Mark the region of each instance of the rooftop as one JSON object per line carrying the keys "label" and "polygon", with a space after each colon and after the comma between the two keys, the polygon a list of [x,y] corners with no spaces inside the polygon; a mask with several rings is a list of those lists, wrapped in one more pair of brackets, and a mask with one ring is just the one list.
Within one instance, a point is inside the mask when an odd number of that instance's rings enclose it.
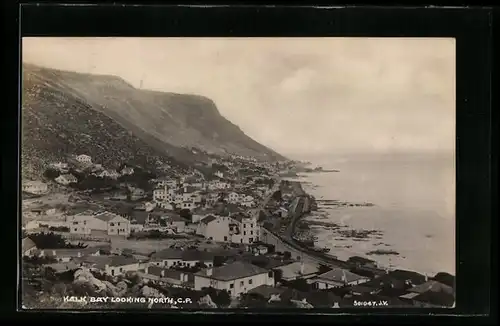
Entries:
{"label": "rooftop", "polygon": [[217,219],[216,217],[212,215],[209,215],[207,216],[201,220],[200,219],[200,223],[208,224],[209,223],[216,220]]}
{"label": "rooftop", "polygon": [[344,282],[348,283],[360,280],[361,279],[365,279],[366,277],[355,274],[347,270],[342,269],[338,268],[336,268],[329,271],[318,276],[319,279],[323,279],[328,280],[339,282]]}
{"label": "rooftop", "polygon": [[[195,274],[199,276],[206,277],[223,281],[229,281],[252,276],[261,274],[268,273],[268,270],[259,267],[246,262],[241,261],[237,261],[220,267],[205,269]],[[212,273],[209,277],[206,272],[212,269]]]}
{"label": "rooftop", "polygon": [[139,262],[138,261],[136,258],[123,256],[110,256],[110,260],[108,263],[109,266],[121,266],[134,264]]}
{"label": "rooftop", "polygon": [[408,290],[410,292],[417,293],[421,294],[427,292],[444,292],[449,294],[453,294],[453,288],[449,286],[433,280],[431,280],[416,286]]}
{"label": "rooftop", "polygon": [[28,237],[22,239],[22,248],[23,252],[27,251],[28,250],[36,247],[36,244]]}
{"label": "rooftop", "polygon": [[164,260],[173,259],[182,259],[183,254],[183,250],[168,248],[152,254],[151,258],[154,259],[166,259]]}

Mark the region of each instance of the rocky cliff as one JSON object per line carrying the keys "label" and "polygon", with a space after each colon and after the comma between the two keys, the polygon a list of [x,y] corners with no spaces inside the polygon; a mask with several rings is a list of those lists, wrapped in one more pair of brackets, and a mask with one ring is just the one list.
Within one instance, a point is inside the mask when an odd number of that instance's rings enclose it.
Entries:
{"label": "rocky cliff", "polygon": [[23,63],[22,98],[22,146],[23,164],[33,167],[38,165],[37,159],[41,157],[59,158],[59,153],[80,152],[99,156],[98,152],[109,152],[105,156],[112,158],[112,153],[123,152],[126,157],[138,156],[141,161],[170,157],[185,163],[191,163],[200,158],[191,150],[194,148],[220,155],[231,154],[248,156],[271,161],[285,159],[282,156],[255,141],[246,135],[236,126],[222,116],[212,100],[200,96],[158,92],[137,89],[117,77],[76,73],[45,68]]}

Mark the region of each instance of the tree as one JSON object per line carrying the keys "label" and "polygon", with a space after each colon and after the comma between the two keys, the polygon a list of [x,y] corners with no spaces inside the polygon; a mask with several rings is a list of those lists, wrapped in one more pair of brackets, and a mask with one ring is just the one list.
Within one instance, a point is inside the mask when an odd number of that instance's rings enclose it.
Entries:
{"label": "tree", "polygon": [[58,170],[50,168],[49,168],[44,171],[43,176],[48,179],[52,180],[56,178],[60,175],[60,172]]}
{"label": "tree", "polygon": [[180,217],[185,218],[183,219],[191,220],[192,218],[192,214],[190,210],[188,209],[181,209],[179,213]]}
{"label": "tree", "polygon": [[289,251],[285,251],[283,254],[283,258],[286,260],[290,260],[292,256],[291,257],[291,252]]}
{"label": "tree", "polygon": [[274,271],[273,269],[274,278],[275,282],[280,282],[282,281],[283,271],[280,269],[275,269]]}
{"label": "tree", "polygon": [[214,267],[219,267],[223,265],[227,260],[227,258],[223,256],[215,256],[214,259]]}
{"label": "tree", "polygon": [[280,190],[279,190],[275,192],[274,192],[272,196],[272,200],[273,199],[278,202],[282,200],[282,194]]}
{"label": "tree", "polygon": [[318,268],[319,274],[323,274],[328,272],[332,270],[331,268],[326,265],[322,264],[321,265],[320,263]]}
{"label": "tree", "polygon": [[218,290],[214,288],[210,287],[208,288],[204,288],[203,291],[205,295],[209,295],[214,303],[219,307],[225,307],[229,306],[231,302],[231,298],[230,293],[226,290]]}

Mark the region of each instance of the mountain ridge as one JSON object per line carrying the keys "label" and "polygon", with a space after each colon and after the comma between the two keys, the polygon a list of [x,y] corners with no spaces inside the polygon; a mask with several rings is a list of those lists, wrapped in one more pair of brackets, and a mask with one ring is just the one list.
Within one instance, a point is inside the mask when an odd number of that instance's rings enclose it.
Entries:
{"label": "mountain ridge", "polygon": [[[111,123],[121,136],[126,131],[136,145],[143,142],[153,156],[175,158],[188,165],[201,159],[191,152],[192,147],[206,152],[221,155],[231,154],[254,157],[261,160],[271,161],[286,160],[286,158],[252,139],[237,126],[222,116],[213,100],[201,95],[183,94],[137,89],[119,77],[110,75],[92,75],[47,68],[23,62],[23,81],[22,114],[24,126],[25,115],[32,119],[26,125],[29,132],[24,134],[23,143],[28,142],[32,152],[36,146],[29,137],[38,137],[43,133],[48,141],[52,140],[56,143],[65,143],[60,137],[61,132],[48,133],[41,121],[51,126],[51,121],[57,121],[56,127],[63,130],[62,134],[83,132],[78,126],[72,125],[69,129],[64,127],[63,116],[65,121],[72,121],[75,115],[89,119],[96,118],[99,123],[94,124],[90,121],[84,125],[101,138],[105,135],[92,129],[101,127],[105,119],[107,126]],[[70,147],[77,149],[79,140],[75,139]],[[77,107],[78,114],[70,112],[72,107]],[[112,145],[120,147],[118,140],[114,140]],[[46,142],[42,147],[51,148]],[[82,113],[88,109],[97,113],[92,112]],[[105,137],[114,137],[110,133]]]}

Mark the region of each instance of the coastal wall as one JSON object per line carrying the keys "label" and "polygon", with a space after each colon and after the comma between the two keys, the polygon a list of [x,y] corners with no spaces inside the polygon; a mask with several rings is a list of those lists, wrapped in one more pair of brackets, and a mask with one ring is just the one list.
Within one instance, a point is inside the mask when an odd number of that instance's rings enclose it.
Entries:
{"label": "coastal wall", "polygon": [[303,252],[292,247],[286,243],[281,239],[277,236],[265,228],[261,227],[260,236],[260,241],[275,246],[275,252],[282,252],[289,251],[293,259],[299,259],[305,262],[313,264],[318,264],[322,262],[315,258],[303,253]]}

